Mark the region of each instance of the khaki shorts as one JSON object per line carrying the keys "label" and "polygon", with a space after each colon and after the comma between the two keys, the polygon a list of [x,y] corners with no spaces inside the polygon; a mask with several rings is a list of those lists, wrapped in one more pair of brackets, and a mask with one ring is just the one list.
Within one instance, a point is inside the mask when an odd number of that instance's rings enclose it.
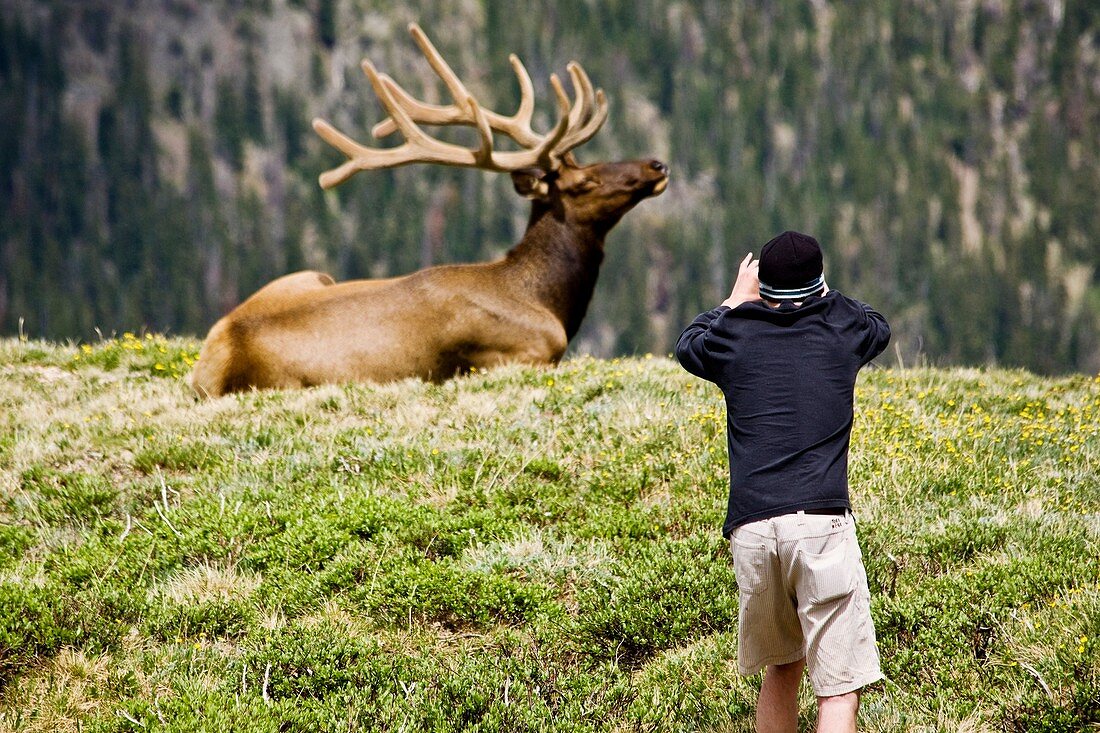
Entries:
{"label": "khaki shorts", "polygon": [[852,515],[792,514],[742,525],[733,531],[731,545],[740,596],[738,661],[740,673],[752,676],[768,665],[789,664],[806,657],[809,678],[817,697],[828,697],[850,693],[883,678],[869,606],[869,591]]}

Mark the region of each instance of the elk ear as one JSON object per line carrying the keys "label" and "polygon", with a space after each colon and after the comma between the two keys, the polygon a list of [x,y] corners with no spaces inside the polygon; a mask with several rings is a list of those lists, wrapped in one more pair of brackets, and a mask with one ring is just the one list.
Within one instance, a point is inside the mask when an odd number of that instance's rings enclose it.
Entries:
{"label": "elk ear", "polygon": [[546,179],[546,172],[537,168],[530,168],[511,172],[514,188],[518,194],[529,199],[546,199],[549,194],[549,183]]}
{"label": "elk ear", "polygon": [[585,174],[570,181],[568,185],[562,186],[562,190],[566,191],[572,194],[585,194],[597,188],[600,184],[599,179],[593,176]]}

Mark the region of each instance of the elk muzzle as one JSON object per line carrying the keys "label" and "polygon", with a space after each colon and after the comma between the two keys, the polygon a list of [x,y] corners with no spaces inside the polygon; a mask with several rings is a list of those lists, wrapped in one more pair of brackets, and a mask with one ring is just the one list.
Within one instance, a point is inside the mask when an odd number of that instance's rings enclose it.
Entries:
{"label": "elk muzzle", "polygon": [[650,169],[657,173],[660,177],[653,183],[652,189],[650,195],[653,196],[660,195],[668,187],[670,172],[668,165],[661,161],[657,160],[652,160],[649,164]]}

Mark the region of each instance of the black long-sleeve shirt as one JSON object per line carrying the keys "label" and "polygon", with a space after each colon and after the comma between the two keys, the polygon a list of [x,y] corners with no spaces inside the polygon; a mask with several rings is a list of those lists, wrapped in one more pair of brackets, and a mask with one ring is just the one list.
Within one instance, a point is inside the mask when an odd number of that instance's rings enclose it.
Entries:
{"label": "black long-sleeve shirt", "polygon": [[822,297],[810,297],[799,306],[786,303],[774,309],[757,300],[732,309],[722,306],[698,316],[681,335],[675,353],[686,371],[717,384],[725,395],[730,473],[730,496],[723,534],[728,536],[738,525],[800,510],[850,507],[847,474],[847,459],[853,419],[854,386],[858,371],[884,350],[890,339],[890,328],[884,317],[864,304],[832,290]]}

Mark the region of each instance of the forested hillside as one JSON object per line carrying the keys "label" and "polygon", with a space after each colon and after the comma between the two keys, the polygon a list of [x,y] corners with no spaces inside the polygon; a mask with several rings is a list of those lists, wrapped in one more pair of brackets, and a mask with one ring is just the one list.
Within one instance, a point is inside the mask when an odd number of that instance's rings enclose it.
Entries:
{"label": "forested hillside", "polygon": [[425,166],[362,174],[332,193],[321,192],[315,177],[341,159],[310,130],[309,119],[321,115],[361,140],[382,114],[357,63],[365,55],[415,93],[437,100],[444,93],[404,29],[418,20],[484,105],[509,111],[519,98],[507,53],[520,54],[535,81],[541,129],[554,113],[547,77],[576,58],[612,100],[609,123],[577,156],[583,161],[655,156],[670,163],[674,183],[662,197],[644,202],[612,232],[600,284],[574,351],[603,355],[668,351],[684,322],[723,298],[739,257],[784,228],[810,231],[826,246],[829,284],[876,304],[894,323],[899,358],[912,362],[1021,365],[1042,372],[1100,369],[1100,215],[1100,5],[1092,0],[879,0],[875,2],[680,0],[561,0],[523,9],[502,0],[133,0],[127,3],[0,1],[0,333],[87,340],[128,329],[202,335],[217,317],[265,281],[296,268],[319,268],[341,278],[402,274],[429,262],[481,260],[499,255],[517,239],[526,221],[526,204],[513,193],[507,176]]}

